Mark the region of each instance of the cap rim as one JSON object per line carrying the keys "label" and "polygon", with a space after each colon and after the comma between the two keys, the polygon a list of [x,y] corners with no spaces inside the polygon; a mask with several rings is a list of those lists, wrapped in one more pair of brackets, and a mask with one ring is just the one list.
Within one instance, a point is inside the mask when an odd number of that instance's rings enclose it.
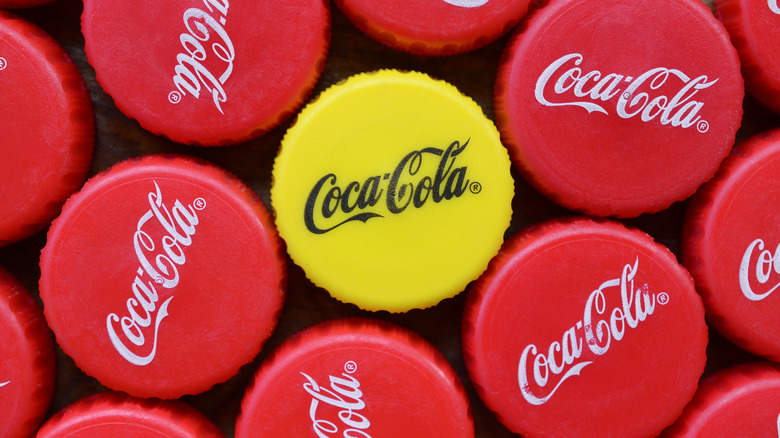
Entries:
{"label": "cap rim", "polygon": [[363,344],[404,355],[403,360],[416,363],[418,369],[422,368],[429,377],[435,379],[440,385],[440,395],[446,391],[450,404],[464,405],[466,412],[466,425],[473,437],[473,416],[464,387],[451,365],[439,351],[417,334],[394,324],[370,318],[355,317],[326,321],[302,330],[289,338],[275,349],[256,372],[242,399],[240,412],[236,424],[236,434],[237,438],[253,436],[250,427],[251,418],[256,414],[255,407],[265,395],[266,387],[274,377],[285,374],[285,369],[291,363],[300,363],[301,357],[316,351],[326,351],[337,346],[341,349],[366,347],[350,347],[344,344],[360,339]]}
{"label": "cap rim", "polygon": [[24,190],[34,190],[41,194],[31,198],[44,198],[42,202],[27,209],[26,217],[20,223],[15,216],[10,216],[12,222],[8,223],[0,218],[0,246],[24,239],[45,228],[59,212],[60,208],[70,194],[77,190],[87,176],[92,160],[95,136],[95,123],[92,102],[81,74],[69,56],[56,40],[34,24],[9,12],[0,11],[0,32],[8,34],[15,41],[29,48],[36,56],[35,60],[46,65],[46,70],[52,81],[61,85],[61,89],[56,90],[56,94],[61,94],[66,105],[65,109],[60,109],[63,120],[68,119],[68,144],[58,145],[67,152],[66,159],[58,163],[55,171],[58,175],[56,183],[49,185],[27,185]]}
{"label": "cap rim", "polygon": [[107,187],[120,183],[126,179],[153,173],[156,169],[182,171],[195,175],[206,184],[219,189],[221,197],[231,203],[235,213],[243,219],[250,221],[267,239],[271,250],[268,255],[277,261],[273,269],[278,273],[278,284],[272,288],[280,293],[267,295],[273,306],[269,320],[257,325],[267,328],[265,335],[260,328],[252,342],[251,353],[242,353],[243,360],[202,374],[198,379],[179,384],[174,383],[164,387],[159,382],[155,388],[143,382],[127,385],[123,376],[118,376],[104,370],[105,366],[102,362],[89,360],[92,354],[85,352],[76,339],[71,339],[70,331],[64,321],[60,325],[60,320],[50,304],[44,306],[44,314],[61,348],[83,372],[98,379],[104,385],[112,389],[124,391],[136,397],[154,397],[169,399],[200,393],[233,377],[240,368],[253,360],[273,331],[279,319],[283,305],[287,276],[283,246],[274,227],[270,215],[257,195],[236,177],[225,170],[203,160],[177,155],[149,155],[120,162],[90,179],[83,188],[69,199],[63,209],[63,213],[54,221],[47,235],[47,245],[41,250],[39,286],[43,303],[52,302],[52,294],[58,287],[53,271],[61,240],[77,214]]}
{"label": "cap rim", "polygon": [[[17,318],[14,323],[19,325],[23,334],[25,342],[32,346],[31,350],[35,352],[33,360],[28,369],[35,376],[34,380],[39,383],[28,396],[32,401],[24,415],[26,418],[19,424],[15,433],[21,436],[26,436],[35,432],[42,421],[51,402],[54,390],[56,367],[56,357],[53,337],[46,324],[41,310],[30,294],[25,290],[24,286],[5,269],[0,268],[0,300],[2,305],[7,305]],[[10,435],[15,436],[14,431]]]}
{"label": "cap rim", "polygon": [[219,438],[224,436],[206,416],[192,407],[180,401],[141,399],[116,392],[108,391],[85,397],[60,410],[43,425],[38,433],[38,438],[49,438],[66,437],[96,425],[110,423],[118,424],[122,421],[137,422],[160,433],[167,433],[185,436]]}

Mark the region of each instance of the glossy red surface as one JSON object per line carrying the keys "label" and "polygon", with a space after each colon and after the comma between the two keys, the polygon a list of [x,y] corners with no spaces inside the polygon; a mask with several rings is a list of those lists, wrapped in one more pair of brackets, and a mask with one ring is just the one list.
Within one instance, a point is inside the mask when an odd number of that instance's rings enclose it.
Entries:
{"label": "glossy red surface", "polygon": [[264,133],[292,115],[315,84],[323,66],[329,42],[329,13],[327,3],[322,0],[297,0],[237,3],[219,0],[141,4],[122,1],[87,0],[82,18],[82,29],[86,42],[86,53],[101,85],[113,98],[118,108],[149,130],[183,143],[206,145],[221,145],[244,141]]}
{"label": "glossy red surface", "polygon": [[242,403],[242,411],[237,423],[236,436],[240,438],[313,435],[366,437],[371,436],[418,436],[448,438],[469,438],[475,435],[468,400],[460,381],[447,361],[429,344],[415,335],[399,327],[370,320],[352,318],[333,321],[315,326],[298,334],[279,347],[258,372]]}
{"label": "glossy red surface", "polygon": [[484,46],[512,29],[525,14],[528,8],[533,2],[529,0],[413,0],[394,0],[379,2],[368,0],[336,0],[335,2],[357,27],[376,40],[391,47],[415,54],[441,56],[464,52]]}
{"label": "glossy red surface", "polygon": [[463,343],[468,368],[479,393],[507,427],[527,437],[653,437],[675,420],[694,393],[706,361],[707,332],[701,298],[696,294],[691,277],[667,249],[651,240],[650,236],[611,221],[577,219],[544,223],[511,238],[482,277],[472,285],[471,298],[465,310]]}
{"label": "glossy red surface", "polygon": [[721,160],[727,156],[742,118],[743,85],[736,53],[723,26],[699,0],[672,0],[659,3],[653,0],[562,0],[542,2],[521,25],[522,31],[511,41],[498,74],[496,89],[496,121],[515,164],[543,192],[562,205],[598,216],[632,217],[647,212],[657,212],[690,195],[715,173]]}
{"label": "glossy red surface", "polygon": [[4,414],[0,420],[0,436],[11,438],[24,438],[34,433],[44,418],[54,389],[55,367],[55,354],[53,338],[47,328],[40,308],[29,293],[14,277],[5,270],[0,267],[0,344],[3,354],[3,359],[0,363],[0,405]]}
{"label": "glossy red surface", "polygon": [[715,0],[715,15],[724,23],[739,54],[746,88],[752,95],[774,111],[780,113],[780,5],[777,0]]}
{"label": "glossy red surface", "polygon": [[94,141],[94,114],[84,81],[75,65],[55,40],[33,24],[5,11],[0,11],[0,116],[0,208],[0,245],[19,240],[45,228],[56,215],[65,199],[82,184],[90,167]]}
{"label": "glossy red surface", "polygon": [[742,347],[776,361],[780,361],[780,292],[780,222],[776,217],[776,207],[780,201],[780,131],[776,130],[759,134],[738,144],[729,158],[725,161],[716,177],[701,189],[692,199],[683,234],[683,259],[694,277],[705,304],[710,322],[719,330]]}
{"label": "glossy red surface", "polygon": [[90,179],[81,190],[67,201],[61,214],[50,227],[46,247],[42,250],[40,288],[46,319],[63,350],[84,370],[107,386],[140,397],[172,398],[198,393],[233,376],[241,366],[252,360],[273,329],[284,298],[285,265],[280,243],[269,214],[252,192],[222,169],[190,159],[155,155],[123,162]]}

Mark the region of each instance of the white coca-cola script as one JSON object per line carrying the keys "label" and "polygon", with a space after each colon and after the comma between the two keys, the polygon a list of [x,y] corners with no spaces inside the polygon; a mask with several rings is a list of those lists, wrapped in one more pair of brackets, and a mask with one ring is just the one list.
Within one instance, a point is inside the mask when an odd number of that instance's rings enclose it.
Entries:
{"label": "white coca-cola script", "polygon": [[[665,306],[669,301],[669,295],[664,292],[656,294],[650,292],[648,286],[635,287],[635,280],[638,270],[638,257],[634,264],[626,264],[619,277],[602,283],[597,289],[591,292],[585,304],[582,320],[578,321],[563,333],[561,341],[554,341],[545,349],[539,351],[536,345],[530,344],[525,347],[520,358],[518,368],[518,381],[521,392],[525,400],[532,405],[542,405],[552,397],[565,381],[575,376],[579,376],[583,369],[593,363],[598,357],[607,353],[613,340],[617,342],[624,340],[627,328],[635,329],[655,311],[657,303]],[[607,310],[607,295],[612,292],[620,294],[620,305]],[[592,356],[586,360],[581,356],[588,353],[583,349],[583,339]],[[533,378],[533,388],[529,379],[529,370]],[[598,318],[604,314],[603,320]]]}
{"label": "white coca-cola script", "polygon": [[[775,250],[774,255],[769,249],[765,249],[765,242],[761,239],[755,239],[747,248],[743,255],[740,266],[739,273],[739,282],[741,290],[744,296],[752,301],[760,301],[766,298],[780,287],[780,244]],[[755,281],[751,281],[754,277]]]}
{"label": "white coca-cola script", "polygon": [[6,381],[8,382],[0,383],[0,387],[3,387],[9,384],[10,382],[11,381]]}
{"label": "white coca-cola script", "polygon": [[[542,73],[536,82],[535,97],[540,104],[550,107],[572,106],[583,108],[589,113],[598,112],[608,116],[609,112],[605,107],[607,102],[613,102],[616,114],[623,119],[630,119],[638,116],[642,122],[649,122],[657,119],[661,125],[670,125],[674,127],[689,128],[693,126],[701,133],[708,131],[710,124],[699,115],[705,103],[693,99],[700,91],[712,87],[719,79],[710,80],[705,74],[692,78],[677,69],[662,67],[652,68],[636,77],[615,73],[604,74],[598,70],[584,72],[579,66],[584,62],[583,54],[573,53],[563,56],[551,63]],[[663,86],[673,86],[678,90],[670,97],[657,91]],[[551,90],[547,90],[549,84],[554,84]],[[551,96],[545,95],[551,91],[555,94]]]}
{"label": "white coca-cola script", "polygon": [[[309,408],[309,416],[312,422],[312,427],[318,438],[330,438],[339,434],[344,438],[371,438],[367,430],[370,426],[370,421],[365,416],[358,412],[364,409],[366,405],[362,399],[363,393],[359,388],[361,383],[350,374],[355,372],[356,364],[350,360],[345,366],[346,373],[341,373],[341,376],[329,376],[330,388],[321,387],[314,379],[305,373],[301,372],[307,382],[303,384],[303,388],[312,398]],[[323,410],[328,406],[337,410],[337,416],[341,424],[321,417]],[[342,424],[344,429],[339,429]]]}
{"label": "white coca-cola script", "polygon": [[467,8],[473,8],[482,6],[490,0],[442,0],[446,3],[456,6]]}
{"label": "white coca-cola script", "polygon": [[[183,15],[183,20],[186,30],[179,38],[184,51],[176,56],[177,65],[174,70],[173,82],[177,89],[169,94],[168,98],[171,103],[178,104],[184,95],[191,95],[198,100],[203,89],[210,94],[217,110],[224,115],[221,104],[227,101],[224,85],[233,72],[233,65],[235,57],[235,48],[225,29],[227,12],[229,7],[228,0],[203,0],[208,12],[198,8],[188,8]],[[205,66],[209,55],[204,47],[203,43],[211,42],[212,34],[219,41],[211,43],[211,53],[221,61],[221,73],[218,77]],[[214,66],[213,61],[210,66]]]}
{"label": "white coca-cola script", "polygon": [[778,0],[768,0],[768,5],[770,9],[773,13],[778,14],[780,15],[780,7],[778,4]]}
{"label": "white coca-cola script", "polygon": [[[154,181],[154,191],[148,193],[149,208],[138,221],[133,238],[133,245],[136,257],[140,265],[131,286],[132,296],[126,300],[127,316],[120,317],[115,313],[108,314],[106,321],[107,331],[112,344],[118,353],[129,362],[135,365],[144,366],[152,362],[156,354],[160,326],[164,318],[168,316],[168,307],[174,296],[169,297],[158,307],[159,296],[155,286],[171,289],[176,287],[180,280],[178,268],[186,263],[184,248],[193,244],[192,237],[195,233],[199,220],[195,210],[204,210],[206,201],[199,197],[190,205],[185,206],[177,199],[170,210],[164,203],[162,194],[158,184]],[[155,244],[152,234],[164,236]],[[150,349],[149,341],[145,335],[149,335],[153,329]],[[119,333],[115,327],[115,323],[119,323]],[[154,321],[154,328],[150,328]]]}

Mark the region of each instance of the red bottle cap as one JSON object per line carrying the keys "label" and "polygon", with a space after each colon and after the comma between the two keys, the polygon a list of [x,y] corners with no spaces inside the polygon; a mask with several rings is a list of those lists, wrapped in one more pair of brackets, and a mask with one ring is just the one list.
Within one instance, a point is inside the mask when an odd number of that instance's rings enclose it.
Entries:
{"label": "red bottle cap", "polygon": [[101,438],[110,437],[163,438],[172,437],[183,438],[220,438],[225,436],[205,416],[190,406],[182,402],[138,399],[120,393],[104,392],[79,400],[62,410],[44,424],[38,433],[37,438]]}
{"label": "red bottle cap", "polygon": [[338,320],[310,328],[288,340],[258,372],[254,382],[244,397],[236,428],[236,438],[261,436],[278,437],[338,436],[367,437],[437,436],[451,438],[474,437],[474,428],[466,395],[455,373],[447,361],[430,345],[414,334],[389,324],[366,320]]}
{"label": "red bottle cap", "polygon": [[64,200],[82,184],[90,165],[94,140],[94,118],[90,99],[79,72],[60,45],[42,30],[30,23],[9,13],[0,11],[0,134],[0,213],[0,246],[21,239],[45,228],[57,214]]}
{"label": "red bottle cap", "polygon": [[83,370],[107,386],[136,396],[168,398],[202,392],[216,383],[227,380],[256,355],[274,327],[284,296],[285,263],[270,215],[248,187],[221,169],[182,158],[154,156],[126,161],[89,180],[82,191],[70,198],[49,231],[47,244],[42,252],[40,288],[47,320],[64,352]]}
{"label": "red bottle cap", "polygon": [[761,363],[739,365],[719,372],[703,380],[693,400],[685,409],[680,419],[661,436],[665,438],[684,437],[709,437],[713,438],[750,437],[771,437],[780,436],[780,368],[777,364]]}
{"label": "red bottle cap", "polygon": [[291,115],[312,89],[323,67],[329,41],[329,8],[324,0],[301,0],[230,2],[226,0],[212,0],[140,4],[124,1],[86,0],[82,20],[86,53],[104,90],[112,96],[118,108],[153,133],[164,135],[177,142],[204,145],[219,145],[239,142],[261,135]]}
{"label": "red bottle cap", "polygon": [[508,48],[496,83],[496,113],[498,126],[515,162],[536,187],[560,204],[595,215],[629,217],[642,213],[659,211],[687,197],[714,174],[732,146],[742,115],[743,87],[737,55],[726,32],[707,7],[698,0],[551,0],[531,15]]}
{"label": "red bottle cap", "polygon": [[469,372],[483,400],[509,429],[528,437],[653,437],[675,420],[694,393],[706,361],[707,330],[701,301],[686,270],[678,264],[672,253],[643,233],[615,223],[579,219],[543,224],[511,240],[474,287],[464,321],[464,352]]}
{"label": "red bottle cap", "polygon": [[0,407],[2,411],[0,418],[0,436],[11,438],[28,437],[35,432],[47,410],[53,393],[55,373],[55,358],[54,345],[51,334],[47,328],[41,310],[22,285],[5,270],[0,269],[0,346],[2,346],[2,360],[0,360]]}
{"label": "red bottle cap", "polygon": [[726,27],[737,50],[742,64],[742,73],[745,80],[745,85],[749,92],[765,105],[774,111],[780,113],[780,3],[776,0],[715,0],[715,12]]}
{"label": "red bottle cap", "polygon": [[730,157],[725,160],[717,176],[697,193],[691,202],[685,222],[683,237],[683,260],[693,276],[698,290],[703,297],[709,320],[716,328],[738,345],[755,353],[780,362],[780,252],[780,223],[777,219],[777,207],[780,203],[780,129],[753,137],[739,144]]}
{"label": "red bottle cap", "polygon": [[390,47],[415,54],[442,56],[464,52],[481,47],[495,40],[515,26],[528,10],[530,0],[392,0],[378,2],[374,0],[336,0],[336,3],[350,20],[367,35]]}

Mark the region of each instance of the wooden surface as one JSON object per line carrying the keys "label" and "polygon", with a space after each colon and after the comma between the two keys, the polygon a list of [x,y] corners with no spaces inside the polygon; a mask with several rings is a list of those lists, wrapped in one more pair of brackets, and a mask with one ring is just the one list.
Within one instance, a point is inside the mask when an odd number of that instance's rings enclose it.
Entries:
{"label": "wooden surface", "polygon": [[[441,351],[460,375],[471,399],[477,438],[515,436],[504,428],[478,399],[466,373],[460,349],[460,322],[467,291],[430,309],[398,314],[364,312],[354,306],[338,302],[308,281],[301,270],[288,260],[288,294],[279,324],[259,356],[232,379],[200,395],[183,397],[185,401],[207,414],[228,436],[232,436],[241,398],[255,370],[270,351],[295,332],[319,322],[343,316],[366,316],[390,321],[417,332]],[[71,0],[60,0],[50,4],[16,13],[36,23],[62,43],[85,77],[96,111],[97,138],[91,176],[126,158],[155,153],[174,153],[200,157],[229,170],[255,190],[268,206],[272,162],[289,121],[261,138],[234,146],[218,148],[201,148],[179,145],[144,131],[137,123],[121,114],[96,82],[94,72],[86,61],[80,29],[81,2]],[[481,105],[487,115],[493,119],[492,96],[494,77],[506,37],[484,48],[467,54],[445,58],[426,58],[395,52],[369,39],[355,29],[337,9],[333,7],[332,43],[328,63],[313,96],[330,85],[353,74],[385,68],[421,71],[450,82]],[[538,221],[575,214],[552,203],[533,189],[514,171],[517,189],[513,204],[514,216],[506,237]],[[20,242],[0,249],[0,264],[13,272],[37,298],[38,256],[45,243],[45,231]],[[58,380],[49,416],[73,401],[104,389],[97,381],[81,372],[67,356],[58,351]],[[686,206],[683,201],[662,212],[622,222],[646,231],[661,243],[678,253],[681,219]],[[711,331],[707,374],[730,364],[754,359]],[[745,120],[738,134],[739,140],[760,131],[780,126],[780,119],[747,96],[745,103]]]}

